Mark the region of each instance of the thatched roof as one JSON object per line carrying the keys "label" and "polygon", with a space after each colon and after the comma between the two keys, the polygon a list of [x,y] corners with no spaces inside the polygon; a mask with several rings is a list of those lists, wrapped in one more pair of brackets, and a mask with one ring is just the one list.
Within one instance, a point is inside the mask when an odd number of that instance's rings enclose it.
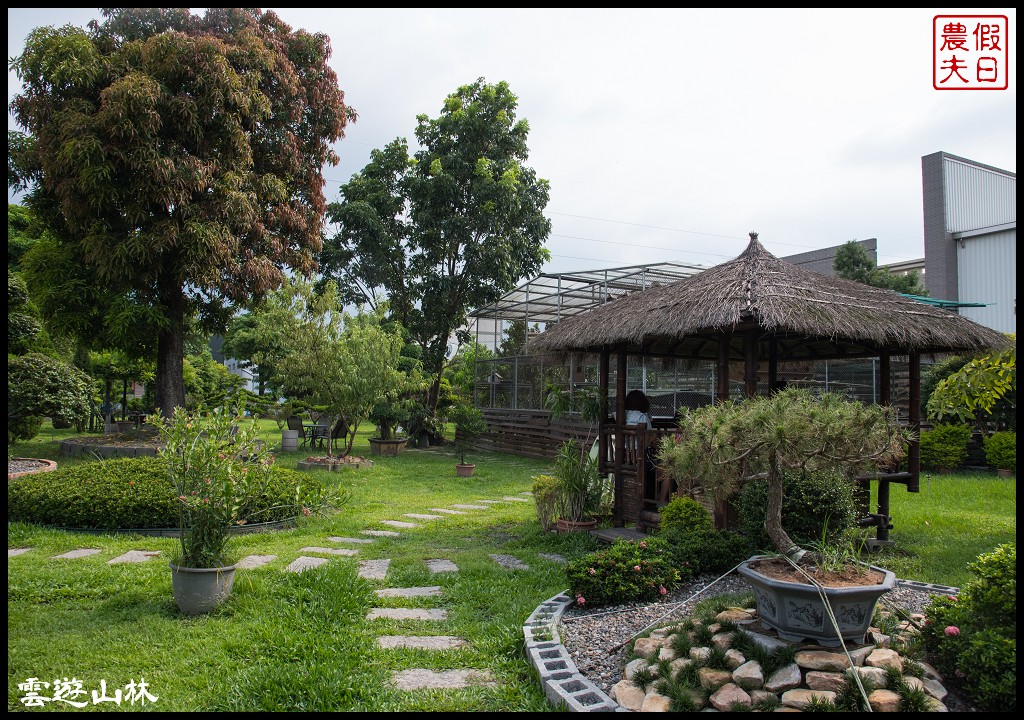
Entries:
{"label": "thatched roof", "polygon": [[677,282],[637,292],[550,326],[534,342],[533,349],[542,352],[595,352],[605,345],[627,344],[635,351],[689,358],[714,358],[722,333],[736,333],[731,352],[732,357],[742,357],[742,332],[757,328],[761,341],[775,340],[779,360],[874,356],[884,349],[894,354],[973,351],[1008,344],[1006,336],[950,311],[921,303],[895,292],[809,271],[776,258],[761,245],[754,232],[747,248],[739,257]]}

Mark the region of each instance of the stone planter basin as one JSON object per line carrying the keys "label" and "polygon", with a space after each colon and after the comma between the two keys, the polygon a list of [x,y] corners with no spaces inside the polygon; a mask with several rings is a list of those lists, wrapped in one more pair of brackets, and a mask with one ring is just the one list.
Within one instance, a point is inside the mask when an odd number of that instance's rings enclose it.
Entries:
{"label": "stone planter basin", "polygon": [[755,556],[740,564],[737,570],[754,589],[757,608],[761,622],[777,631],[781,639],[794,642],[812,640],[825,647],[840,646],[840,636],[845,643],[863,644],[877,603],[881,596],[895,587],[896,578],[893,572],[874,566],[865,566],[884,575],[881,583],[846,587],[827,587],[822,589],[838,625],[838,632],[828,613],[818,588],[810,584],[782,581],[762,574],[752,567],[758,560],[767,560],[769,556]]}

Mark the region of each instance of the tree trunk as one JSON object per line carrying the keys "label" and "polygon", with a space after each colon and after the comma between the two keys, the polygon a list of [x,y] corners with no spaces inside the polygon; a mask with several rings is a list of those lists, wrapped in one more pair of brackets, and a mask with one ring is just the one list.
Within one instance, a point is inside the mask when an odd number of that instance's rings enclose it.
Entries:
{"label": "tree trunk", "polygon": [[160,299],[165,308],[169,321],[169,326],[158,333],[156,381],[156,409],[164,418],[169,418],[173,415],[174,409],[185,405],[185,396],[183,376],[184,330],[184,309],[185,299],[180,287],[164,287],[163,283],[168,281],[161,281]]}
{"label": "tree trunk", "polygon": [[767,483],[767,505],[764,526],[766,533],[778,552],[791,556],[795,553],[801,552],[782,527],[783,482],[782,473],[772,464],[768,474]]}

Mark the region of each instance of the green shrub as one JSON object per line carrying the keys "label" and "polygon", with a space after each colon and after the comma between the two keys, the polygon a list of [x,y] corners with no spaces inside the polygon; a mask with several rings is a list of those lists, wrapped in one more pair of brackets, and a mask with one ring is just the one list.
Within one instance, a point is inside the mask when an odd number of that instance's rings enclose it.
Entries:
{"label": "green shrub", "polygon": [[554,476],[543,474],[532,477],[532,492],[541,526],[544,531],[549,531],[555,527],[557,512],[559,485],[558,481]]}
{"label": "green shrub", "polygon": [[22,356],[8,358],[8,390],[9,416],[48,416],[57,420],[80,421],[88,417],[91,379],[83,372],[72,366],[37,352]]}
{"label": "green shrub", "polygon": [[920,637],[926,652],[937,669],[948,677],[958,678],[975,703],[984,710],[1013,712],[1016,708],[1016,548],[1014,542],[996,548],[993,552],[981,556],[967,568],[976,577],[966,583],[958,597],[939,597],[932,601],[926,611],[926,621]]}
{"label": "green shrub", "polygon": [[30,440],[38,435],[43,422],[43,418],[39,416],[31,416],[13,417],[9,416],[8,423],[8,430],[9,444],[19,440]]}
{"label": "green shrub", "polygon": [[678,567],[683,567],[694,573],[716,573],[728,570],[753,553],[747,538],[735,532],[717,530],[710,514],[700,503],[688,497],[675,498],[661,509],[658,537],[666,541]]}
{"label": "green shrub", "polygon": [[[8,519],[63,527],[102,529],[174,528],[178,527],[178,504],[164,461],[157,458],[120,458],[79,465],[50,472],[25,475],[8,481]],[[249,523],[272,522],[295,516],[325,489],[303,473],[283,468],[274,468],[270,484],[240,509],[240,516]]]}
{"label": "green shrub", "polygon": [[608,548],[587,555],[571,562],[566,567],[566,574],[572,595],[580,605],[596,607],[630,602],[654,600],[672,590],[684,575],[675,565],[667,543],[659,537],[637,542],[619,539]]}
{"label": "green shrub", "polygon": [[[853,484],[840,474],[821,471],[814,473],[786,473],[783,480],[782,526],[795,543],[802,544],[838,539],[846,530],[854,527],[856,519]],[[738,531],[746,537],[753,548],[763,550],[773,547],[763,528],[767,504],[767,481],[758,480],[748,484],[740,493],[738,501]]]}
{"label": "green shrub", "polygon": [[985,438],[984,445],[986,461],[989,465],[998,469],[1008,469],[1015,472],[1016,468],[1016,442],[1015,431],[1000,431],[992,434]]}
{"label": "green shrub", "polygon": [[938,424],[931,430],[922,431],[920,437],[920,452],[922,468],[930,470],[958,468],[963,465],[967,458],[967,445],[970,439],[971,431],[966,425],[950,424]]}

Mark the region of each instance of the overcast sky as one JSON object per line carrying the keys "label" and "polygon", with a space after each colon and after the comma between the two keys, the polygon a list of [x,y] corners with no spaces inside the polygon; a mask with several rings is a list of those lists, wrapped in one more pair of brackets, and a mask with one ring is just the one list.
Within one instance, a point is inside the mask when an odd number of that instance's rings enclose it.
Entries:
{"label": "overcast sky", "polygon": [[[274,9],[291,26],[329,35],[340,85],[359,118],[337,147],[342,164],[326,170],[328,199],[338,199],[338,187],[368,162],[370,152],[401,136],[413,143],[416,114],[438,115],[445,96],[478,78],[507,82],[519,99],[519,117],[529,120],[529,165],[550,182],[550,273],[669,261],[711,266],[736,256],[745,247],[748,232],[755,229],[769,251],[782,256],[859,239],[878,238],[879,264],[923,257],[921,157],[940,150],[1016,173],[1016,27],[1014,9],[792,10],[598,10]],[[967,14],[1009,17],[1009,89],[1002,91],[938,91],[932,88],[933,16]],[[9,58],[20,54],[26,33],[40,25],[84,24],[100,15],[96,9],[8,8]],[[20,90],[16,77],[9,71],[9,99]]]}

